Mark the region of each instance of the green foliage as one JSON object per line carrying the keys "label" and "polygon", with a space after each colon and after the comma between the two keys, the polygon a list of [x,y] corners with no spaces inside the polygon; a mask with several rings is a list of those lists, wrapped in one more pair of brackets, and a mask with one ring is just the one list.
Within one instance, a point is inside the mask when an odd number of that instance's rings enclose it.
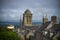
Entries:
{"label": "green foliage", "polygon": [[20,40],[16,32],[13,32],[13,31],[6,28],[4,28],[0,27],[0,40]]}

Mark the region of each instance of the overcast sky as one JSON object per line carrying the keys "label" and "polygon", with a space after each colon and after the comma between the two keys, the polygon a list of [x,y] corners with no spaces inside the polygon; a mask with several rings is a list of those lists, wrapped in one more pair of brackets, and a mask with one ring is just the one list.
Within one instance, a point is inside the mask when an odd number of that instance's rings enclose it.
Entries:
{"label": "overcast sky", "polygon": [[42,18],[44,14],[45,17],[46,13],[48,18],[50,21],[50,17],[54,15],[58,16],[58,19],[60,19],[60,0],[0,0],[0,10],[1,8],[0,13],[0,21],[19,21],[21,16],[22,19],[24,11],[27,9],[28,9],[32,12],[33,16],[33,18],[31,19],[42,22]]}

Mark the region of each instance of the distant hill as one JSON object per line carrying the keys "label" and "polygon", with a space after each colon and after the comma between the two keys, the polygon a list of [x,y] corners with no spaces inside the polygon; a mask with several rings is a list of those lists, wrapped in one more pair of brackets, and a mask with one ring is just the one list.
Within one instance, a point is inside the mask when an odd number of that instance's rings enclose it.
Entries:
{"label": "distant hill", "polygon": [[33,25],[36,25],[34,24],[38,25],[42,24],[42,22],[32,22]]}
{"label": "distant hill", "polygon": [[[0,22],[0,26],[6,26],[10,24],[14,25],[15,26],[20,26],[20,23],[18,22]],[[38,25],[43,23],[41,22],[32,22],[33,25],[37,25],[36,24]]]}
{"label": "distant hill", "polygon": [[0,26],[6,26],[10,24],[14,25],[15,26],[19,26],[20,23],[18,22],[0,22]]}

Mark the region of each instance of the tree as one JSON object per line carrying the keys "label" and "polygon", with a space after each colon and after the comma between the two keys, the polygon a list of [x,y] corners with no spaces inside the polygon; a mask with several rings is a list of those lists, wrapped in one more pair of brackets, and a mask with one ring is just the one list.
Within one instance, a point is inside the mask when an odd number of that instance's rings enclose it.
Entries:
{"label": "tree", "polygon": [[17,33],[10,30],[6,28],[0,27],[0,40],[20,40],[20,39],[17,34]]}

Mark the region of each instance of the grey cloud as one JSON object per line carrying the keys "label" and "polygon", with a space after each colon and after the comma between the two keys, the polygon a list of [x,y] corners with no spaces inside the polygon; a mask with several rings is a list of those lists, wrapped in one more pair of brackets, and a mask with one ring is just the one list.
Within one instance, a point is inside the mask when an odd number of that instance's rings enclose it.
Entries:
{"label": "grey cloud", "polygon": [[[19,20],[20,14],[22,16],[24,12],[27,8],[31,10],[33,15],[33,20],[40,20],[41,22],[43,14],[47,14],[49,19],[50,19],[50,16],[55,15],[59,16],[60,19],[59,13],[60,15],[60,8],[59,10],[60,6],[59,8],[60,3],[59,5],[59,0],[0,0],[1,4],[0,2],[1,7],[0,5],[1,10],[0,11],[0,15],[3,15],[1,16],[0,17],[0,19],[3,19],[8,20],[8,19],[11,20],[15,20],[15,21]],[[8,15],[9,15],[9,16],[8,17]],[[37,17],[38,17],[38,18],[37,19]],[[41,17],[41,18],[40,19],[40,17]],[[10,18],[11,19],[9,19],[9,18]]]}

